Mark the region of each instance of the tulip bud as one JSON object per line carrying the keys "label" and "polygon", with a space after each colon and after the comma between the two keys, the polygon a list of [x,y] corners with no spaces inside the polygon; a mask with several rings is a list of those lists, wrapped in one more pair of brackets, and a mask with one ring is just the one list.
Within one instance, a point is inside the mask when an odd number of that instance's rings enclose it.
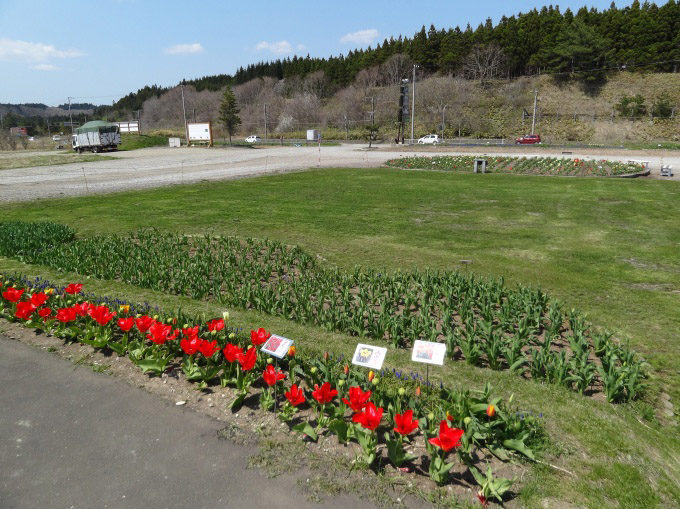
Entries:
{"label": "tulip bud", "polygon": [[511,403],[512,403],[512,402],[514,398],[514,393],[512,394],[511,395],[508,402]]}
{"label": "tulip bud", "polygon": [[405,393],[405,389],[402,387],[401,386],[398,390],[398,392],[399,396],[403,396]]}
{"label": "tulip bud", "polygon": [[323,355],[323,358],[326,363],[329,359],[329,355],[328,351],[325,351]]}
{"label": "tulip bud", "polygon": [[345,376],[348,376],[349,372],[349,365],[346,364],[343,369]]}
{"label": "tulip bud", "polygon": [[453,422],[454,418],[454,416],[447,411],[446,413],[446,417],[449,421]]}
{"label": "tulip bud", "polygon": [[272,358],[268,358],[267,360],[267,364],[272,364],[273,361]]}
{"label": "tulip bud", "polygon": [[470,425],[468,424],[472,421],[471,417],[468,416],[464,418],[463,421],[465,425]]}
{"label": "tulip bud", "polygon": [[339,379],[337,382],[337,387],[342,387],[344,385],[344,381],[343,379]]}
{"label": "tulip bud", "polygon": [[295,357],[296,351],[296,349],[295,345],[291,345],[291,346],[288,351],[288,356],[291,357]]}
{"label": "tulip bud", "polygon": [[225,322],[229,320],[230,314],[229,316],[229,312],[225,311],[222,313],[223,319]]}
{"label": "tulip bud", "polygon": [[428,421],[433,421],[434,419],[434,414],[435,413],[432,412],[428,413],[427,417]]}
{"label": "tulip bud", "polygon": [[167,325],[168,324],[172,323],[173,319],[171,318],[167,318],[166,321]]}
{"label": "tulip bud", "polygon": [[233,332],[231,333],[230,333],[228,337],[229,339],[233,339],[235,337],[235,333]]}
{"label": "tulip bud", "polygon": [[487,416],[491,418],[495,416],[496,412],[495,406],[493,405],[489,405],[487,408],[486,412]]}
{"label": "tulip bud", "polygon": [[420,385],[418,385],[415,390],[415,396],[418,397],[421,395],[421,389]]}
{"label": "tulip bud", "polygon": [[217,334],[217,331],[216,330],[212,330],[211,332],[210,330],[210,334],[213,336]]}
{"label": "tulip bud", "polygon": [[158,320],[159,316],[160,315],[153,315],[153,318],[154,320]]}
{"label": "tulip bud", "polygon": [[372,382],[375,376],[374,372],[371,369],[368,374],[368,381],[371,382]]}
{"label": "tulip bud", "polygon": [[378,377],[374,377],[372,381],[372,384],[375,386],[377,386],[380,380],[380,378]]}
{"label": "tulip bud", "polygon": [[189,328],[189,325],[185,323],[183,326],[184,330],[185,329]]}
{"label": "tulip bud", "polygon": [[317,367],[315,366],[313,366],[310,371],[311,371],[312,374],[315,374],[317,371]]}

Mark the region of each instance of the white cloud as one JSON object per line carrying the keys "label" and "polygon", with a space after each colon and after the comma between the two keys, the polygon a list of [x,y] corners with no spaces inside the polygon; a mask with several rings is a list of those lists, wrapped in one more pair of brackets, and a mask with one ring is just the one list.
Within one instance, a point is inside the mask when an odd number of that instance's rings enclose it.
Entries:
{"label": "white cloud", "polygon": [[297,43],[296,48],[298,51],[302,51],[306,49],[306,46],[302,44],[298,44]]}
{"label": "white cloud", "polygon": [[200,53],[204,51],[204,49],[200,43],[193,43],[189,44],[179,44],[169,47],[164,50],[165,53],[171,55],[178,55],[195,54]]}
{"label": "white cloud", "polygon": [[42,71],[52,71],[57,70],[60,68],[56,66],[51,64],[47,64],[43,63],[44,64],[39,64],[31,66],[32,69]]}
{"label": "white cloud", "polygon": [[0,60],[30,62],[43,62],[51,59],[58,58],[62,59],[67,58],[76,58],[84,55],[83,52],[76,50],[63,50],[55,48],[53,45],[40,43],[36,43],[5,38],[0,38]]}
{"label": "white cloud", "polygon": [[340,42],[344,44],[351,43],[351,44],[366,45],[373,43],[378,37],[379,33],[377,29],[366,29],[346,34],[340,38]]}
{"label": "white cloud", "polygon": [[275,54],[280,55],[292,53],[293,49],[292,44],[285,40],[274,42],[261,41],[254,47],[258,51],[268,51]]}

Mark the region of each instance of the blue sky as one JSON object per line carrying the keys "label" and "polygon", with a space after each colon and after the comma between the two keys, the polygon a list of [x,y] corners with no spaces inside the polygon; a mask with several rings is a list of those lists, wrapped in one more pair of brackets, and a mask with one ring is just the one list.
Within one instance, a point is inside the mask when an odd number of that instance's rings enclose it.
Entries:
{"label": "blue sky", "polygon": [[[474,27],[490,16],[495,24],[502,15],[511,15],[550,3],[530,0],[515,1],[483,0],[472,2],[429,0],[412,1],[354,0],[334,1],[250,1],[100,0],[0,0],[0,103],[39,102],[54,105],[65,103],[70,95],[77,102],[108,103],[147,84],[174,85],[183,78],[233,72],[241,65],[297,54],[317,56],[345,53],[351,49],[373,45],[392,35],[413,35],[422,25],[448,28],[469,23]],[[584,4],[584,0],[559,2],[560,8],[576,10]],[[586,5],[600,9],[608,8],[612,0],[590,0]],[[617,6],[630,5],[626,2],[617,2]]]}

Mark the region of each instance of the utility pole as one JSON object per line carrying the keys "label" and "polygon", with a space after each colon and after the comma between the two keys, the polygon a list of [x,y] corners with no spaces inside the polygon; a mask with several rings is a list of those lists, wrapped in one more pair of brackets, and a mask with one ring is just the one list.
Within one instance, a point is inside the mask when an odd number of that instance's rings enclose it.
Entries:
{"label": "utility pole", "polygon": [[376,124],[375,123],[375,99],[374,101],[375,97],[373,95],[371,98],[372,111],[371,109],[371,117],[372,125]]}
{"label": "utility pole", "polygon": [[267,114],[267,105],[265,102],[264,107],[264,139],[266,143],[268,135]]}
{"label": "utility pole", "polygon": [[189,143],[188,128],[186,117],[186,112],[184,94],[184,84],[181,84],[181,94],[183,111],[183,115],[185,127],[185,133],[187,145],[188,147]]}
{"label": "utility pole", "polygon": [[68,100],[68,109],[70,122],[71,130],[71,135],[73,135],[73,123],[71,109],[71,98],[69,95]]}
{"label": "utility pole", "polygon": [[537,97],[538,93],[536,89],[534,92],[535,96],[534,97],[534,102],[532,119],[532,123],[531,134],[535,134],[535,128],[537,109]]}
{"label": "utility pole", "polygon": [[442,142],[444,138],[445,122],[445,112],[448,105],[447,103],[446,105],[444,105],[442,113]]}
{"label": "utility pole", "polygon": [[416,64],[414,64],[413,69],[413,76],[412,99],[412,103],[411,126],[411,143],[413,143],[414,137],[414,128],[415,106],[416,80],[416,68],[419,66]]}
{"label": "utility pole", "polygon": [[193,107],[193,118],[195,124],[196,122],[196,109],[197,108]]}

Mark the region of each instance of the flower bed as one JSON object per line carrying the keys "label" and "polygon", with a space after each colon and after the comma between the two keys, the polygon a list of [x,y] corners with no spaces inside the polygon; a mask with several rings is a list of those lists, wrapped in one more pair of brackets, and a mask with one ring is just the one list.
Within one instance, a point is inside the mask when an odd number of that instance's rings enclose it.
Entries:
{"label": "flower bed", "polygon": [[[578,159],[543,157],[508,157],[486,156],[482,157],[488,161],[487,172],[494,173],[506,173],[536,175],[585,176],[619,176],[635,174],[646,170],[641,163],[628,163],[604,160],[599,161]],[[425,157],[419,156],[398,158],[387,161],[386,166],[407,169],[425,169],[464,172],[472,172],[474,168],[474,160],[481,156],[461,156],[441,156]]]}
{"label": "flower bed", "polygon": [[388,341],[395,347],[410,347],[416,339],[445,342],[450,359],[463,359],[471,365],[510,370],[524,377],[561,385],[584,394],[603,393],[610,402],[628,401],[637,398],[644,389],[645,368],[643,360],[627,346],[614,341],[611,334],[596,329],[576,310],[565,311],[560,304],[540,290],[524,287],[508,288],[502,279],[485,279],[450,271],[401,272],[386,274],[371,270],[357,270],[348,274],[322,267],[302,249],[267,240],[182,235],[144,230],[127,236],[109,235],[54,243],[41,247],[30,232],[59,231],[57,227],[35,227],[35,223],[0,223],[0,254],[103,279],[120,280],[143,287],[201,299],[211,299],[231,307],[249,308],[334,330]]}
{"label": "flower bed", "polygon": [[[274,362],[258,349],[270,336],[264,329],[252,330],[248,336],[228,327],[228,314],[208,321],[193,319],[185,315],[142,314],[148,305],[139,307],[124,302],[83,296],[81,284],[71,284],[63,288],[55,288],[43,280],[30,281],[0,276],[0,317],[40,330],[69,342],[78,342],[127,357],[149,376],[157,376],[170,369],[180,369],[186,378],[205,391],[216,384],[235,389],[229,407],[235,411],[249,399],[257,398],[262,411],[276,411],[279,418],[306,440],[316,440],[320,434],[334,434],[341,443],[356,443],[356,462],[378,469],[390,465],[417,475],[428,475],[438,485],[446,485],[450,479],[470,475],[479,485],[478,499],[485,504],[491,498],[501,501],[512,484],[512,480],[495,477],[491,465],[480,471],[481,463],[506,462],[518,457],[534,459],[534,449],[545,437],[538,417],[518,413],[511,403],[492,396],[488,385],[481,391],[453,390],[443,384],[438,388],[424,386],[418,372],[405,377],[386,370],[375,373],[349,366],[327,354],[320,358],[309,356],[293,347],[282,361]],[[425,454],[412,454],[424,448]]]}

